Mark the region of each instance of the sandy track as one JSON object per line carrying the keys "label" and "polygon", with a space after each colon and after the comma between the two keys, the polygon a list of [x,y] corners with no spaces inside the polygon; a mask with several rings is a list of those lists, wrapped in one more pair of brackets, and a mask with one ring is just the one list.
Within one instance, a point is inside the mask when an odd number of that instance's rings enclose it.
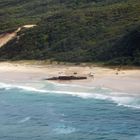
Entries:
{"label": "sandy track", "polygon": [[22,28],[32,28],[37,25],[25,25],[21,27],[20,27],[15,31],[11,33],[4,33],[0,35],[0,48],[4,46],[6,44],[11,40],[16,37],[18,32],[21,31]]}

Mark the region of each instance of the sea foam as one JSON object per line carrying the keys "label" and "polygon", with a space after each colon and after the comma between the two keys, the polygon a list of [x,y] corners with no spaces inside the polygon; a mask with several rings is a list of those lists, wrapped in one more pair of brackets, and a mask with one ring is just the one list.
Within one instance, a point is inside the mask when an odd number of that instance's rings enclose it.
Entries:
{"label": "sea foam", "polygon": [[19,123],[23,123],[28,121],[32,118],[30,117],[26,117],[17,122]]}
{"label": "sea foam", "polygon": [[65,124],[58,124],[60,125],[56,126],[56,128],[52,130],[57,134],[68,134],[76,132],[76,129],[72,127],[64,125]]}

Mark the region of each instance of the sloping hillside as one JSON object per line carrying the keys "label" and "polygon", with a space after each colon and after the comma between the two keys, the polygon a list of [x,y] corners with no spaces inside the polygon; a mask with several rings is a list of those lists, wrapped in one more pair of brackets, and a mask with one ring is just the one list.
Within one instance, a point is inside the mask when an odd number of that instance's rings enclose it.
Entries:
{"label": "sloping hillside", "polygon": [[[27,31],[23,30],[18,33],[19,39],[15,38],[12,40],[2,48],[0,50],[0,59],[5,60],[10,59],[14,60],[25,59],[50,59],[59,61],[80,62],[103,62],[107,64],[119,64],[140,65],[140,17],[139,15],[140,11],[140,1],[138,0],[94,0],[64,0],[60,1],[56,0],[42,0],[37,1],[19,0],[14,0],[10,0],[6,2],[4,0],[0,0],[0,6],[2,10],[0,12],[0,16],[1,14],[3,19],[11,19],[6,22],[2,20],[1,25],[1,32],[7,31],[12,29],[24,23],[35,22],[38,26],[34,28]],[[6,10],[12,13],[4,17],[2,12]],[[13,21],[14,17],[19,17],[17,21]]]}
{"label": "sloping hillside", "polygon": [[22,25],[35,23],[40,21],[42,17],[47,17],[55,14],[60,12],[64,12],[64,11],[69,9],[73,10],[85,7],[88,7],[92,5],[95,7],[102,5],[107,5],[120,1],[126,1],[124,0],[0,0],[0,33],[5,31],[17,28]]}

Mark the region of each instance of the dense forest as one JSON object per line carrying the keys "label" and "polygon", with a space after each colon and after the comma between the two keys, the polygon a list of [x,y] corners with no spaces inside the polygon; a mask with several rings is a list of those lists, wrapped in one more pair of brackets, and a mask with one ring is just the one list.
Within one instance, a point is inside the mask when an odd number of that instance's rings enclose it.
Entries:
{"label": "dense forest", "polygon": [[19,27],[26,24],[37,24],[37,26],[31,29],[23,29],[18,33],[18,37],[13,39],[0,49],[0,60],[32,60],[30,59],[44,60],[48,59],[50,60],[72,62],[85,62],[102,63],[110,65],[135,65],[140,66],[140,0],[0,0],[0,34],[7,32],[13,31]]}

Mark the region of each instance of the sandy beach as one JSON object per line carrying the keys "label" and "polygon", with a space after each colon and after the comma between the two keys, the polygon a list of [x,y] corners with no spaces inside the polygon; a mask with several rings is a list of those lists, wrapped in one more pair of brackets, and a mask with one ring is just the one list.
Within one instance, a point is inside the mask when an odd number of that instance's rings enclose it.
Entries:
{"label": "sandy beach", "polygon": [[109,88],[113,90],[118,91],[135,94],[136,93],[140,93],[140,69],[124,69],[112,68],[100,67],[92,65],[88,66],[89,65],[69,65],[47,64],[43,64],[37,61],[32,63],[28,62],[1,62],[0,65],[0,82],[13,83],[25,83],[31,81],[41,81],[45,78],[56,76],[68,75],[85,76],[88,78],[85,80],[81,80],[73,81],[75,80],[67,81],[56,81],[60,83],[73,84],[78,84],[88,86],[95,86],[100,87]]}

